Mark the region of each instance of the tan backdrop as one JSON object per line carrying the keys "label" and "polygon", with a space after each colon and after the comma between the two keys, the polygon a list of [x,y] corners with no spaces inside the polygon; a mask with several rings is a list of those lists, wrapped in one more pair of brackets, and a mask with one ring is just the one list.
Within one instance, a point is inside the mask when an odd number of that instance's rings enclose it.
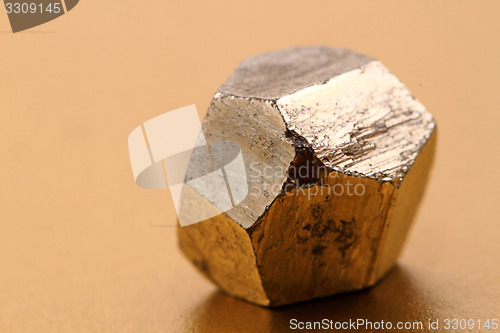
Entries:
{"label": "tan backdrop", "polygon": [[[500,2],[496,1],[305,1],[109,1],[86,0],[58,19],[25,32],[12,34],[5,12],[0,13],[0,332],[254,332],[287,331],[290,318],[305,320],[323,319],[418,320],[453,318],[499,318],[500,289],[500,219],[498,215],[500,115],[500,44]],[[436,117],[439,129],[437,156],[428,192],[399,266],[382,283],[370,290],[274,310],[256,307],[218,293],[181,255],[176,246],[174,207],[167,191],[142,190],[134,185],[128,156],[127,137],[133,128],[158,114],[195,102],[202,117],[215,90],[245,56],[285,47],[312,44],[347,47],[378,58],[394,72]]]}

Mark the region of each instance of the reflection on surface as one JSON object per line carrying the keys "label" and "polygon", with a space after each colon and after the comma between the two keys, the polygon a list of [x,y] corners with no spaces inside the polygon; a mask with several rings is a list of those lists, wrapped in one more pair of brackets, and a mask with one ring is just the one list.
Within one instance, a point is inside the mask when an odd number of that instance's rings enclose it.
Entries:
{"label": "reflection on surface", "polygon": [[395,323],[399,321],[412,321],[419,320],[426,324],[429,318],[439,318],[435,311],[429,310],[429,305],[434,303],[423,287],[417,286],[407,267],[397,266],[392,272],[375,287],[357,292],[349,293],[274,309],[269,309],[253,305],[233,298],[219,292],[214,292],[191,313],[189,326],[191,331],[202,328],[204,332],[271,332],[290,331],[290,321],[293,317],[300,321],[320,321],[325,318],[335,321],[343,321],[361,318],[374,322],[383,320]]}

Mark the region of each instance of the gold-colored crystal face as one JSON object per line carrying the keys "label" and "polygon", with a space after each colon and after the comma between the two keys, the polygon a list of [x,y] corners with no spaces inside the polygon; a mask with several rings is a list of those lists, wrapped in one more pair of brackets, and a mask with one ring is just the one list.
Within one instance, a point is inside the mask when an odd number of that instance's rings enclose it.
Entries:
{"label": "gold-colored crystal face", "polygon": [[[435,124],[432,117],[399,80],[378,61],[348,50],[312,47],[290,49],[254,57],[244,61],[216,94],[203,124],[207,143],[223,141],[236,143],[241,149],[247,171],[248,195],[240,204],[223,214],[196,224],[178,229],[181,249],[205,275],[230,294],[261,305],[277,306],[362,288],[374,284],[392,267],[400,252],[422,195],[433,154],[435,138]],[[186,196],[186,207],[194,209]]]}

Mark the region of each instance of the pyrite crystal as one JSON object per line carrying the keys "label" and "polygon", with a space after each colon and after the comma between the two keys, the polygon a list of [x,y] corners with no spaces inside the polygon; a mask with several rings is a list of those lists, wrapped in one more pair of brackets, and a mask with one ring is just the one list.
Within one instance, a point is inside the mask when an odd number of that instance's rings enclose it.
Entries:
{"label": "pyrite crystal", "polygon": [[400,253],[424,189],[435,146],[435,123],[432,117],[399,80],[379,61],[349,50],[320,47],[305,47],[284,50],[256,56],[243,61],[216,93],[202,125],[207,143],[223,141],[236,143],[240,146],[247,172],[249,193],[241,203],[232,209],[207,220],[178,229],[180,248],[202,273],[229,294],[263,306],[278,306],[372,286],[392,268]]}

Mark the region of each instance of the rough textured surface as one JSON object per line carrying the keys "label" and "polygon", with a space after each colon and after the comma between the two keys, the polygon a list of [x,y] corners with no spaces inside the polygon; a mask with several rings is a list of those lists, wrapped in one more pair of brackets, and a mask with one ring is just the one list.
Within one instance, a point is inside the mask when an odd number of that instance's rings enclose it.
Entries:
{"label": "rough textured surface", "polygon": [[323,85],[310,87],[279,99],[277,103],[288,129],[306,139],[308,145],[312,147],[319,159],[329,168],[346,173],[378,179],[403,177],[433,130],[434,124],[432,117],[419,102],[415,100],[403,84],[378,61],[372,61],[351,71],[333,78]]}
{"label": "rough textured surface", "polygon": [[260,99],[275,100],[313,85],[320,84],[334,77],[357,68],[373,60],[372,58],[341,48],[333,49],[319,46],[304,48],[293,48],[260,55],[244,60],[227,80],[217,91],[225,95]]}
{"label": "rough textured surface", "polygon": [[[249,186],[249,192],[246,198],[236,207],[226,213],[237,223],[246,228],[250,227],[264,212],[281,190],[283,184],[287,178],[287,170],[295,154],[294,148],[286,139],[286,127],[278,111],[271,101],[252,100],[217,94],[211,105],[210,111],[204,119],[203,126],[207,143],[225,141],[233,142],[239,145],[243,154]],[[273,170],[273,172],[265,172],[265,170]]]}
{"label": "rough textured surface", "polygon": [[[431,116],[395,76],[379,62],[348,50],[313,47],[290,49],[254,57],[244,61],[216,94],[202,126],[207,142],[228,141],[237,143],[242,149],[249,180],[249,195],[237,206],[224,214],[225,218],[214,218],[179,230],[181,248],[202,272],[228,293],[261,305],[274,306],[297,302],[373,285],[391,268],[399,255],[422,193],[434,149],[434,122]],[[240,259],[253,265],[252,274],[257,274],[250,287],[236,286],[231,280],[239,281],[249,268],[238,268]],[[246,245],[228,246],[227,239],[234,239],[235,226],[249,237],[236,237]],[[221,222],[232,226],[221,229]],[[223,252],[209,250],[223,247]]]}

